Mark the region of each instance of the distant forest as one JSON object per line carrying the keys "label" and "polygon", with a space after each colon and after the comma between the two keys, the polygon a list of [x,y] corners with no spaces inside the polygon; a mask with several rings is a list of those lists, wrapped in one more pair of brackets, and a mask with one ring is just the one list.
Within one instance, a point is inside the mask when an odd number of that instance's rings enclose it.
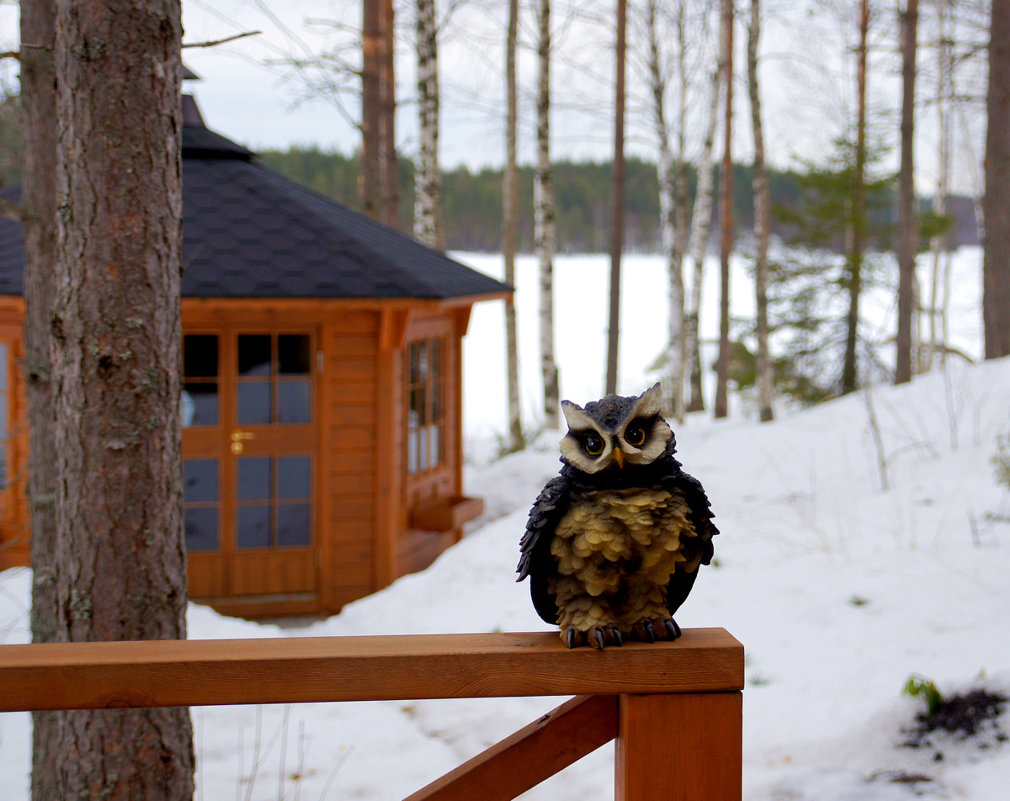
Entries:
{"label": "distant forest", "polygon": [[[604,252],[608,251],[610,163],[561,161],[554,164],[554,184],[557,202],[559,250],[563,252]],[[495,252],[501,249],[502,169],[488,167],[475,172],[460,166],[443,174],[443,204],[447,246],[450,250]],[[259,162],[318,192],[357,209],[357,158],[311,148],[292,148],[286,151],[264,151],[259,154]],[[657,175],[655,165],[635,157],[627,160],[625,249],[632,252],[659,252]],[[770,177],[773,203],[777,210],[776,233],[788,242],[793,233],[784,219],[795,218],[802,193],[800,172],[772,170]],[[948,234],[948,247],[979,243],[972,199],[955,195],[947,200],[954,219]],[[735,227],[744,237],[753,227],[751,166],[734,166]],[[533,168],[527,165],[520,170],[520,250],[533,251]],[[881,232],[873,246],[890,251],[896,215],[896,199],[892,187],[882,203],[878,203],[873,229]],[[412,215],[412,162],[400,159],[400,228],[410,232]],[[694,171],[689,172],[689,197],[694,195]]]}

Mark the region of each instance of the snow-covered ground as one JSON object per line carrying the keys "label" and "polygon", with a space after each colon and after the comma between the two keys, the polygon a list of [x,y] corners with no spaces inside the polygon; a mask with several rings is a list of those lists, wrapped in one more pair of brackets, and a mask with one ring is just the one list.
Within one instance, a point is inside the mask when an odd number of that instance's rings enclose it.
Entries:
{"label": "snow-covered ground", "polygon": [[[931,748],[911,749],[901,745],[923,701],[901,696],[909,675],[927,675],[946,695],[978,685],[1010,695],[1010,493],[996,485],[989,462],[998,432],[1010,429],[1010,359],[970,366],[958,362],[901,388],[881,387],[759,425],[740,416],[720,423],[694,417],[678,430],[680,459],[707,487],[722,533],[716,540],[716,563],[704,571],[677,619],[684,627],[723,626],[744,643],[747,655],[744,748],[745,798],[749,801],[901,801],[912,798],[1005,801],[1010,795],[1010,742],[938,738]],[[535,698],[194,708],[199,799],[400,799],[560,702]],[[503,429],[504,405],[494,376],[501,329],[494,311],[476,310],[467,347],[466,426],[472,449],[485,455],[467,468],[468,492],[487,498],[487,514],[472,533],[427,570],[346,607],[339,616],[300,628],[261,625],[222,617],[202,606],[190,605],[189,626],[193,638],[336,635],[545,629],[530,605],[527,585],[513,582],[518,543],[529,506],[543,482],[558,471],[557,432],[544,432],[527,451],[493,461],[493,432]],[[559,271],[559,349],[563,396],[581,403],[600,396],[605,300],[596,297],[601,266],[574,262]],[[653,289],[635,294],[626,276],[625,297],[640,305],[627,312],[621,391],[640,392],[652,379],[648,369],[662,336],[661,293]],[[612,798],[612,746],[607,746],[523,797],[561,801]],[[30,732],[28,714],[0,714],[0,784],[4,800],[27,801]],[[27,642],[30,575],[23,569],[0,572],[0,642]],[[959,319],[965,348],[977,350],[977,314]],[[535,315],[535,291],[520,294],[520,323]],[[662,277],[658,260],[641,259],[640,273]],[[523,375],[536,374],[536,360],[525,357]],[[1010,710],[998,722],[1010,734]],[[872,435],[871,408],[882,444]]]}

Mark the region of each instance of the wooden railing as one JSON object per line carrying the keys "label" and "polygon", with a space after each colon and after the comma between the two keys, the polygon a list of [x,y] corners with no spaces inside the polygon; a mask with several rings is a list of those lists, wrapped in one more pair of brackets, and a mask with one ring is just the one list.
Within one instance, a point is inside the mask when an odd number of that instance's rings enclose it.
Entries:
{"label": "wooden railing", "polygon": [[409,801],[509,800],[612,739],[616,739],[615,784],[617,801],[737,801],[741,798],[743,647],[723,629],[694,629],[673,643],[628,644],[621,648],[565,650],[556,634],[431,635],[13,645],[0,646],[0,711],[483,697],[574,695],[572,699],[410,797]]}

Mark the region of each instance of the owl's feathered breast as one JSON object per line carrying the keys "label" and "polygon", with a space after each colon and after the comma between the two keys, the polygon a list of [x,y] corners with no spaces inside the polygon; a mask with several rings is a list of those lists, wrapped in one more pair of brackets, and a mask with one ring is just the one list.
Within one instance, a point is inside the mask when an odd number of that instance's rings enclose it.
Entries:
{"label": "owl's feathered breast", "polygon": [[712,555],[711,537],[716,533],[706,495],[698,482],[683,472],[671,454],[644,468],[609,472],[605,475],[586,476],[568,466],[546,486],[534,504],[521,545],[519,580],[530,576],[533,602],[540,617],[551,624],[558,621],[557,595],[559,576],[563,584],[578,583],[589,596],[617,595],[627,591],[632,575],[638,588],[643,581],[655,586],[666,586],[670,611],[675,611],[689,591],[699,564],[708,564]]}

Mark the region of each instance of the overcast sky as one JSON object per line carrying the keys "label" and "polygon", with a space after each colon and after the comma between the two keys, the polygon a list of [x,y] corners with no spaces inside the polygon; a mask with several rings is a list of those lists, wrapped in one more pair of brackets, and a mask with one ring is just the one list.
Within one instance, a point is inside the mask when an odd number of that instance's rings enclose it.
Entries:
{"label": "overcast sky", "polygon": [[[351,153],[359,144],[351,119],[358,114],[352,91],[338,104],[310,95],[304,80],[282,62],[330,49],[353,63],[357,56],[351,31],[360,26],[360,0],[183,0],[184,42],[195,44],[254,30],[262,33],[214,48],[186,48],[183,61],[203,79],[188,83],[210,127],[254,149],[309,145]],[[764,25],[761,66],[768,159],[777,166],[796,166],[798,159],[819,160],[829,151],[854,106],[855,80],[843,54],[856,35],[852,1],[764,0],[768,14]],[[504,3],[488,0],[467,0],[445,25],[440,54],[443,97],[441,155],[445,167],[499,165],[503,159],[503,71]],[[556,99],[552,137],[555,158],[608,159],[612,145],[613,2],[583,0],[576,15],[555,2],[556,54],[552,79]],[[398,145],[408,157],[416,152],[411,3],[398,3]],[[899,89],[884,14],[893,14],[893,4],[882,4],[871,63],[871,101],[875,109],[898,109]],[[640,38],[634,17],[629,24],[629,151],[652,160],[655,146],[641,94],[640,69],[633,63]],[[520,158],[533,161],[533,103],[536,69],[529,43],[533,40],[533,10],[524,3],[522,36],[527,44],[520,57],[521,107]],[[740,161],[751,159],[750,113],[744,78],[745,26],[737,17],[734,157]],[[971,191],[977,179],[983,129],[967,117],[959,126],[963,132],[956,178],[960,191]],[[929,194],[935,180],[933,109],[924,106],[919,115],[918,191]],[[692,20],[690,32],[696,53],[690,62],[699,75],[711,67],[712,45],[700,20]],[[706,96],[700,89],[690,96],[689,156],[699,149]],[[0,6],[0,49],[17,46],[17,6],[9,1]],[[878,113],[881,129],[896,130],[897,120]],[[12,81],[17,66],[8,61],[2,74]],[[933,88],[920,80],[920,98]],[[344,86],[352,90],[354,81],[343,77]]]}

